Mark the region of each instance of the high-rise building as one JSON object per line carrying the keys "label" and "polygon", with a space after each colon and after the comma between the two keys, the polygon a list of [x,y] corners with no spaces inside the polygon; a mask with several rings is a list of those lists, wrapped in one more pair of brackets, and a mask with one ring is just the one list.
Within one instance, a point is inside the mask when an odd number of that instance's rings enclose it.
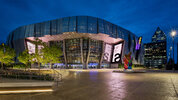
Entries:
{"label": "high-rise building", "polygon": [[161,42],[165,42],[166,40],[166,36],[164,32],[158,27],[155,32],[153,36],[152,37],[152,43]]}
{"label": "high-rise building", "polygon": [[155,32],[155,33],[152,37],[152,41],[153,42],[144,44],[144,50],[145,48],[144,57],[144,65],[147,67],[164,67],[167,62],[167,52],[166,47],[167,49],[166,37],[165,33],[158,27]]}

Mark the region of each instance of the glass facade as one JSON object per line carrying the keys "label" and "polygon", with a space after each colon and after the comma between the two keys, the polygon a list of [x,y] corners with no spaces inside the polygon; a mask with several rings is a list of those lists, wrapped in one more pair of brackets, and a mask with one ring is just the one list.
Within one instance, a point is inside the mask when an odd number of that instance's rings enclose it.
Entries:
{"label": "glass facade", "polygon": [[163,42],[164,41],[165,43],[166,39],[166,36],[164,32],[158,27],[155,32],[155,33],[152,37],[152,42],[155,42],[153,43],[158,42]]}
{"label": "glass facade", "polygon": [[[97,34],[102,33],[100,34],[105,34],[109,37],[114,39],[119,38],[124,40],[124,50],[123,55],[132,52],[133,59],[136,54],[135,47],[137,40],[139,38],[129,31],[121,27],[104,20],[99,18],[87,16],[73,16],[71,17],[66,17],[49,21],[42,22],[40,23],[32,24],[20,27],[11,32],[8,37],[7,44],[14,48],[18,53],[23,50],[26,49],[26,45],[24,41],[25,39],[37,37],[40,38],[44,37],[49,36],[49,37],[55,35],[63,35],[63,33],[68,33],[68,35],[75,33],[80,34],[80,33]],[[62,37],[61,36],[62,40],[56,40],[56,39],[48,41],[50,45],[55,44],[56,44],[60,46],[63,51],[65,46],[65,54],[63,57],[63,61],[69,64],[89,64],[90,67],[97,66],[101,62],[103,53],[103,41],[99,40],[92,39],[88,37],[76,38],[66,38]],[[22,46],[22,50],[19,51],[19,47],[18,43],[23,44]],[[141,56],[137,57],[141,60]],[[64,56],[65,56],[65,60],[64,61]],[[142,55],[142,53],[138,54]]]}
{"label": "glass facade", "polygon": [[167,47],[166,40],[166,36],[164,32],[158,27],[155,32],[153,36],[152,37],[152,42],[150,43],[144,44],[145,51],[144,52],[144,62],[145,66],[149,67],[153,67],[160,68],[165,67],[165,66],[167,62],[167,53],[166,49]]}
{"label": "glass facade", "polygon": [[[102,50],[102,41],[92,40],[90,40],[90,52],[89,59],[88,63],[99,63],[101,58]],[[92,66],[91,65],[91,67],[92,67]]]}
{"label": "glass facade", "polygon": [[[87,16],[74,16],[72,17],[67,17],[59,19],[48,21],[40,23],[32,24],[20,27],[13,31],[12,33],[14,33],[14,37],[13,40],[17,40],[21,38],[34,37],[42,37],[46,35],[54,35],[61,34],[65,32],[69,32],[86,33],[91,33],[95,34],[102,33],[107,34],[111,37],[116,38],[122,38],[127,39],[127,36],[125,35],[132,33],[125,29],[109,22],[99,18]],[[13,34],[8,34],[11,35]]]}
{"label": "glass facade", "polygon": [[82,63],[81,60],[81,54],[80,43],[80,39],[67,39],[66,41],[65,39],[66,52],[65,50],[66,54],[67,62],[69,64],[75,64]]}
{"label": "glass facade", "polygon": [[165,67],[165,66],[167,62],[167,57],[166,46],[166,42],[159,42],[155,43],[148,43],[143,46],[145,46],[144,49],[145,47],[144,59],[145,61],[144,62],[146,67],[153,67],[160,68]]}

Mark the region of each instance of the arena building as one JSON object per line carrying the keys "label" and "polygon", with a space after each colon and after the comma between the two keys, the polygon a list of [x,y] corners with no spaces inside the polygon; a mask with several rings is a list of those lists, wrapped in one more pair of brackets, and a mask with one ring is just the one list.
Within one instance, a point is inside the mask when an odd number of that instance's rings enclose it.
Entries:
{"label": "arena building", "polygon": [[87,16],[74,16],[70,17],[66,17],[39,23],[22,26],[16,29],[10,33],[7,40],[7,44],[11,47],[15,49],[17,55],[26,49],[31,53],[35,52],[35,47],[36,45],[31,42],[37,38],[41,40],[49,45],[55,44],[61,47],[63,54],[61,63],[54,64],[55,66],[67,68],[105,68],[118,67],[118,63],[123,63],[123,58],[125,54],[132,52],[133,64],[143,64],[143,45],[141,42],[142,38],[137,36],[131,32],[121,27],[99,18]]}

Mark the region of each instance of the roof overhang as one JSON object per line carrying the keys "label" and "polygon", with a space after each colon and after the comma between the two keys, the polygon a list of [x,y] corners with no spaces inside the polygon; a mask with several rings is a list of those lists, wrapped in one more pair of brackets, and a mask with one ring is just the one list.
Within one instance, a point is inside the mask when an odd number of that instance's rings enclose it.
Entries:
{"label": "roof overhang", "polygon": [[[65,39],[69,39],[80,38],[90,38],[96,40],[100,40],[110,44],[118,43],[119,42],[124,40],[120,38],[114,38],[109,36],[109,35],[101,33],[96,34],[88,33],[84,33],[68,32],[64,32],[66,33],[55,35],[46,35],[43,37],[39,37],[37,38],[43,41],[43,42],[56,41],[61,41]],[[34,41],[36,37],[27,37],[29,38],[25,38],[30,40],[33,41]]]}

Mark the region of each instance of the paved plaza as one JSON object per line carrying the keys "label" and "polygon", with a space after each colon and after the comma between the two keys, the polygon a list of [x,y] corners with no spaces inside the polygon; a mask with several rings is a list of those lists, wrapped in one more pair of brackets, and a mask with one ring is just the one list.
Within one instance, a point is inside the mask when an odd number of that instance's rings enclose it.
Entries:
{"label": "paved plaza", "polygon": [[67,77],[62,82],[59,87],[55,88],[55,92],[42,93],[34,94],[16,94],[0,95],[0,100],[178,100],[178,73],[165,72],[161,72],[157,73],[156,72],[138,73],[114,73],[111,71],[104,72],[92,71],[85,72],[79,71],[71,71]]}

